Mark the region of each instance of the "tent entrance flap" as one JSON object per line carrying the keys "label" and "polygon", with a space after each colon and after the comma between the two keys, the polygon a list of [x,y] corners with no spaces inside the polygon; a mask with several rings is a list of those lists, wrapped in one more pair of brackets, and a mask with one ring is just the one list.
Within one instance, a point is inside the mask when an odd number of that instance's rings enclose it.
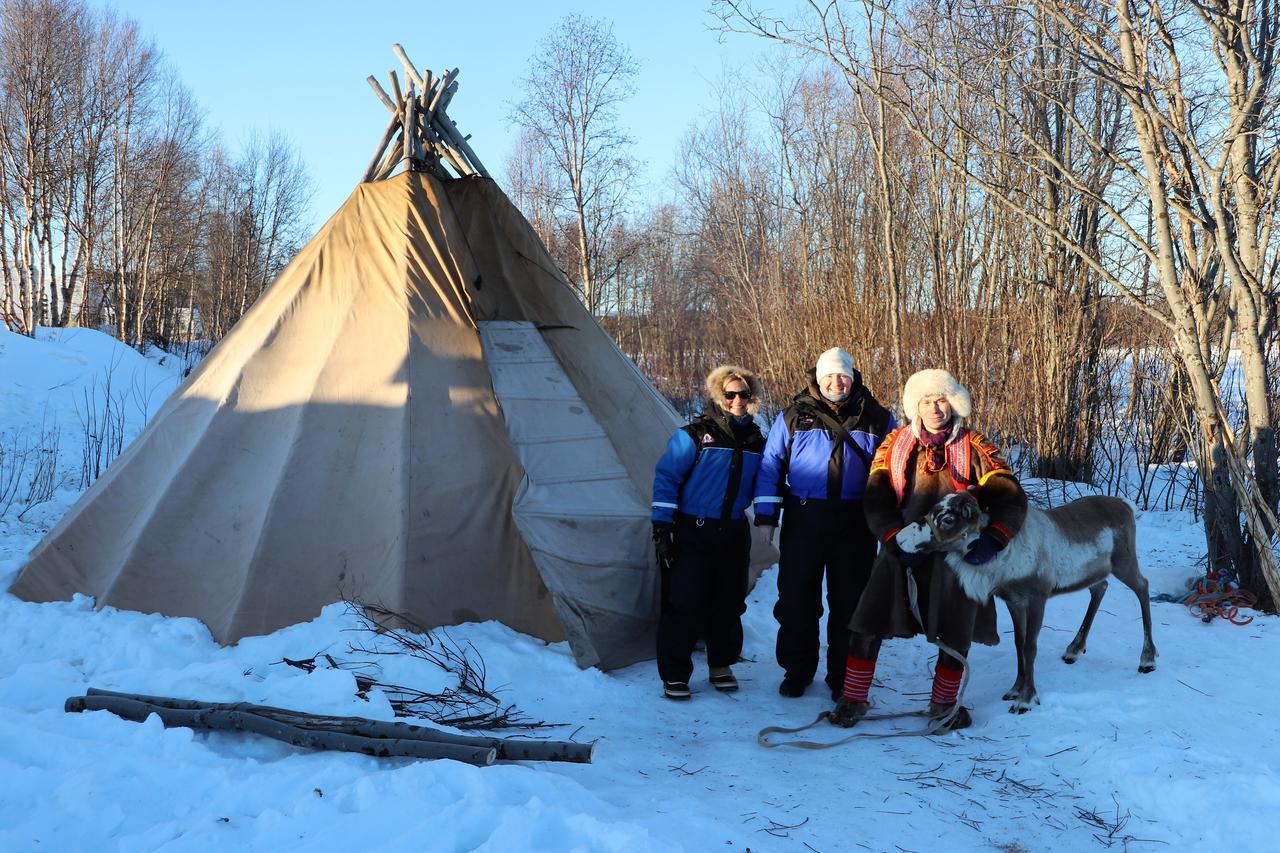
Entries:
{"label": "tent entrance flap", "polygon": [[650,656],[657,615],[657,578],[647,549],[650,508],[626,470],[607,434],[533,324],[528,322],[491,321],[477,323],[494,390],[512,442],[526,475],[512,508],[514,521],[527,542],[545,585],[551,594],[579,665],[607,668]]}

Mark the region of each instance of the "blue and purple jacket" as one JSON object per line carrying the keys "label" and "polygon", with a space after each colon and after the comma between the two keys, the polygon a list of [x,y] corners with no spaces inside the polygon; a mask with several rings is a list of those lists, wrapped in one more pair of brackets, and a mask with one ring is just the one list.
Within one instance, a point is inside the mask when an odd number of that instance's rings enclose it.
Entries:
{"label": "blue and purple jacket", "polygon": [[[770,430],[756,481],[754,507],[756,524],[778,524],[780,508],[787,497],[804,500],[859,500],[863,497],[874,454],[886,435],[897,426],[896,419],[867,391],[856,371],[850,397],[836,409],[823,400],[812,375],[810,386],[798,393]],[[852,444],[841,435],[839,427],[848,434]]]}

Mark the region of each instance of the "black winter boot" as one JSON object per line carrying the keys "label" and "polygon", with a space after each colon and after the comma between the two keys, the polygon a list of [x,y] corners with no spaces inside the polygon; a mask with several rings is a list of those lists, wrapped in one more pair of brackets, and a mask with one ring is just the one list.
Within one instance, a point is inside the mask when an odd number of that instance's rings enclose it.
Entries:
{"label": "black winter boot", "polygon": [[837,703],[833,711],[829,713],[828,718],[831,724],[843,728],[850,728],[866,716],[870,703],[858,702],[841,698]]}
{"label": "black winter boot", "polygon": [[[972,719],[968,709],[962,706],[958,707],[954,704],[941,704],[930,702],[928,708],[928,715],[931,721],[932,733],[937,734],[944,734],[948,732],[966,728],[972,725]],[[937,727],[936,722],[940,721],[949,716],[954,708],[956,713],[943,725]]]}
{"label": "black winter boot", "polygon": [[792,698],[798,698],[803,696],[810,682],[809,681],[790,676],[785,676],[779,687],[779,694],[785,697]]}
{"label": "black winter boot", "polygon": [[724,692],[731,692],[739,690],[739,684],[730,667],[712,667],[710,670],[709,680],[711,684],[717,691]]}
{"label": "black winter boot", "polygon": [[691,692],[687,682],[667,681],[663,681],[664,692],[664,696],[669,699],[680,701],[691,699]]}

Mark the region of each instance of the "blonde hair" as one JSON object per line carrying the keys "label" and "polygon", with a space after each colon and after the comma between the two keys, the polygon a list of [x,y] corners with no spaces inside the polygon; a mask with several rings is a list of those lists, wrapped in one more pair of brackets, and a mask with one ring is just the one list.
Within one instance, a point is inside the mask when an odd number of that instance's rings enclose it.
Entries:
{"label": "blonde hair", "polygon": [[763,386],[756,374],[748,369],[735,365],[721,365],[708,372],[705,382],[705,388],[709,400],[719,406],[722,410],[727,409],[727,400],[724,395],[724,386],[731,381],[738,380],[746,384],[752,395],[747,405],[747,412],[754,415],[759,412],[762,402]]}

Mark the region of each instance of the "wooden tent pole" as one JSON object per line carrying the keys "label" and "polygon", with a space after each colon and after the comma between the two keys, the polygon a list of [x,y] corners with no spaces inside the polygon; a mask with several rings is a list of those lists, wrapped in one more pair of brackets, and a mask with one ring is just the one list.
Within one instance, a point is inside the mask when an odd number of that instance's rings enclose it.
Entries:
{"label": "wooden tent pole", "polygon": [[[365,174],[365,182],[380,180],[390,175],[403,158],[409,170],[429,169],[447,177],[441,163],[446,163],[460,176],[491,176],[453,120],[448,117],[447,109],[457,89],[458,68],[447,69],[437,77],[428,69],[419,72],[400,45],[395,43],[392,48],[404,67],[408,91],[402,91],[396,70],[388,70],[394,101],[372,75],[366,78],[376,95],[393,112],[393,117]],[[401,136],[393,141],[396,127],[400,128]]]}
{"label": "wooden tent pole", "polygon": [[397,43],[392,45],[393,51],[401,61],[409,80],[417,84],[418,88],[424,90],[426,89],[426,84],[414,65],[407,56],[401,45]]}
{"label": "wooden tent pole", "polygon": [[396,130],[400,125],[400,117],[398,113],[393,113],[382,138],[378,145],[374,156],[366,169],[362,182],[368,182],[374,179],[379,164]]}
{"label": "wooden tent pole", "polygon": [[373,75],[369,75],[366,79],[369,84],[381,101],[394,113],[398,112],[398,108],[385,91]]}

